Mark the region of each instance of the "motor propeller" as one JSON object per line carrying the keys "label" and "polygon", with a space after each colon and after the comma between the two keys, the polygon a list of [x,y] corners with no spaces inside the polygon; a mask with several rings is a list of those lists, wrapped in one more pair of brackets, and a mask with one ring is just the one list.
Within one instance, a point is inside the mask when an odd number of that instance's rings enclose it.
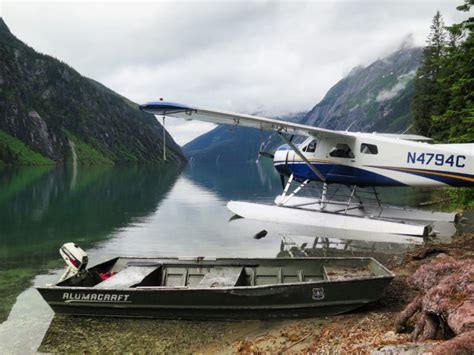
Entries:
{"label": "motor propeller", "polygon": [[262,151],[259,151],[259,156],[263,156],[264,157],[273,159],[274,157],[274,155],[270,153]]}
{"label": "motor propeller", "polygon": [[282,189],[286,189],[285,188],[286,183],[285,185],[285,179],[284,175],[280,175],[280,179],[282,187]]}

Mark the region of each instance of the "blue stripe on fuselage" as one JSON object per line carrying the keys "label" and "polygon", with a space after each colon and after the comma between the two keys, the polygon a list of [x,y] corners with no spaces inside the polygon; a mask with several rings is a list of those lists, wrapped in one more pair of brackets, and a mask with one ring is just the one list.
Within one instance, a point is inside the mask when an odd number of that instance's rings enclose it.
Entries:
{"label": "blue stripe on fuselage", "polygon": [[[318,163],[313,165],[326,177],[328,183],[337,183],[349,185],[368,186],[405,186],[407,185],[378,173],[372,172],[362,169],[344,165],[331,163]],[[418,171],[405,171],[409,169],[401,170],[397,168],[381,167],[376,167],[386,169],[411,174],[430,179],[455,187],[472,187],[473,183],[461,178],[471,177],[471,175],[432,171],[428,170],[424,172]],[[287,175],[293,173],[296,180],[304,180],[309,179],[313,181],[321,181],[306,164],[301,162],[295,163],[287,163],[283,162],[275,162],[275,168],[280,174]],[[435,173],[448,174],[452,176],[437,175]],[[456,177],[452,175],[460,175]]]}
{"label": "blue stripe on fuselage", "polygon": [[[329,163],[319,163],[313,164],[326,178],[326,182],[331,183],[336,183],[349,185],[368,186],[407,186],[398,181],[379,174],[362,169],[344,165]],[[305,163],[298,163],[278,164],[274,164],[276,169],[280,174],[287,175],[293,173],[295,180],[304,180],[309,179],[313,181],[321,181]]]}
{"label": "blue stripe on fuselage", "polygon": [[411,174],[441,182],[450,186],[457,187],[474,187],[474,181],[473,183],[474,176],[471,174],[465,174],[461,173],[438,170],[418,169],[407,168],[385,167],[375,167],[377,168],[390,170],[400,172]]}

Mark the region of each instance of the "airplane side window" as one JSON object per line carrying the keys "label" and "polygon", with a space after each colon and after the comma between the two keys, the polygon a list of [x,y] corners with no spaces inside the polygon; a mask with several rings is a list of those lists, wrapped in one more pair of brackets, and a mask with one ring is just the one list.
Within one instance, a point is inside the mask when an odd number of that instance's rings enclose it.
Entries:
{"label": "airplane side window", "polygon": [[311,141],[307,147],[307,150],[305,151],[309,152],[314,153],[316,149],[316,141],[314,140],[312,141]]}
{"label": "airplane side window", "polygon": [[337,145],[334,148],[333,147],[329,153],[330,157],[349,158],[355,158],[355,155],[347,144],[335,144]]}
{"label": "airplane side window", "polygon": [[367,154],[371,154],[375,155],[378,154],[378,150],[377,146],[372,144],[368,144],[362,143],[361,146],[361,150],[360,148],[361,153]]}

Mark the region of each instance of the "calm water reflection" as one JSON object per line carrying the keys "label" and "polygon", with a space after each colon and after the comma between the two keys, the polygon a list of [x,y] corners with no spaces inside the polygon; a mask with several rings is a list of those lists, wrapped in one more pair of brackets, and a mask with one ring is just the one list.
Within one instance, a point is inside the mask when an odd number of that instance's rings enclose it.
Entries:
{"label": "calm water reflection", "polygon": [[[232,215],[225,207],[227,200],[236,199],[271,201],[281,190],[280,182],[271,165],[265,163],[260,165],[252,164],[188,167],[182,172],[168,166],[154,167],[131,166],[107,168],[82,167],[76,174],[67,169],[29,168],[13,170],[0,170],[0,299],[0,353],[25,353],[37,351],[53,318],[52,312],[32,286],[56,281],[63,265],[57,252],[58,247],[68,241],[76,241],[87,251],[93,263],[118,255],[183,255],[256,256],[275,257],[280,251],[281,233],[288,235],[297,232],[266,223],[237,221],[229,222]],[[337,242],[330,245],[319,242],[318,248],[340,255],[341,250],[353,254],[359,252],[368,253],[375,252],[398,253],[407,247],[399,244],[356,241],[349,246]],[[78,339],[71,335],[78,347],[67,350],[67,339],[58,339],[58,328],[50,329],[41,351],[85,351],[91,339],[80,339],[81,325],[85,320],[78,323]],[[423,192],[401,194],[390,190],[382,193],[409,205],[428,198]],[[252,237],[264,227],[270,232],[265,238],[257,240]],[[140,349],[136,339],[127,333],[126,337],[132,349]],[[111,321],[95,321],[98,330]],[[298,231],[299,234],[315,235],[314,231]],[[63,321],[56,319],[52,324],[67,324],[67,320]],[[167,323],[173,330],[177,323],[172,323]],[[113,336],[122,337],[124,333],[119,332]],[[132,328],[142,321],[136,320],[133,324]],[[106,348],[119,351],[125,348]],[[149,341],[161,342],[158,338]],[[93,338],[94,331],[88,335]]]}

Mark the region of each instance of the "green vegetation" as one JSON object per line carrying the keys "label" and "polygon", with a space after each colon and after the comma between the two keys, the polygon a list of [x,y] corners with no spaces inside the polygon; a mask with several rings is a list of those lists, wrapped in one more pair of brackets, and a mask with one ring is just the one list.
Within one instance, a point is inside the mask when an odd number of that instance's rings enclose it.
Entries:
{"label": "green vegetation", "polygon": [[472,188],[446,188],[445,191],[448,195],[452,204],[455,206],[470,207],[474,207],[474,192]]}
{"label": "green vegetation", "polygon": [[[79,164],[88,165],[96,164],[100,165],[121,162],[162,163],[163,129],[154,116],[140,111],[138,105],[93,80],[83,76],[66,64],[52,57],[38,53],[23,43],[14,36],[0,16],[0,61],[2,68],[2,84],[0,88],[0,127],[8,134],[21,140],[24,146],[12,148],[13,144],[9,138],[8,144],[0,144],[0,165],[27,164],[31,165],[51,163],[25,150],[25,146],[58,162],[69,161],[71,157],[68,139],[75,144]],[[169,163],[178,164],[185,161],[178,146],[168,134],[166,139],[167,147],[167,159]],[[73,138],[64,131],[73,133]],[[18,154],[18,150],[22,150],[25,154]]]}
{"label": "green vegetation", "polygon": [[15,302],[16,298],[21,291],[27,288],[31,285],[31,279],[35,276],[37,271],[35,267],[23,267],[23,268],[0,270],[0,296],[3,300],[0,304],[0,322],[6,320],[9,314],[11,309]]}
{"label": "green vegetation", "polygon": [[0,271],[0,296],[2,300],[0,304],[0,323],[6,320],[19,294],[32,285],[32,281],[35,276],[46,271],[63,267],[63,264],[59,258],[56,259],[47,261],[39,262],[35,258],[36,264],[25,263],[23,259],[19,262],[13,264],[5,263]]}
{"label": "green vegetation", "polygon": [[77,156],[77,160],[78,164],[83,165],[113,165],[114,163],[111,159],[107,157],[91,146],[78,138],[70,132],[64,129],[64,132],[70,141],[74,144],[74,148],[76,152]]}
{"label": "green vegetation", "polygon": [[[474,18],[470,18],[462,23],[447,27],[443,23],[441,14],[437,12],[433,20],[427,46],[423,49],[423,63],[418,70],[415,82],[415,92],[413,100],[412,109],[416,127],[419,133],[430,136],[440,142],[463,143],[470,143],[474,141],[474,66],[472,61],[474,57]],[[474,2],[473,0],[466,0],[466,4],[457,8],[466,12]]]}
{"label": "green vegetation", "polygon": [[28,147],[21,141],[11,136],[5,132],[0,129],[0,163],[7,164],[34,165],[51,165],[55,163],[53,161],[32,150]]}
{"label": "green vegetation", "polygon": [[[415,91],[412,106],[412,110],[416,128],[418,133],[433,137],[437,142],[448,143],[474,143],[474,66],[473,62],[474,54],[474,18],[471,17],[460,23],[448,27],[444,25],[442,17],[438,10],[433,19],[427,45],[423,52],[423,62],[418,70],[415,82]],[[459,205],[474,205],[474,189],[465,189],[447,190],[453,201]],[[474,0],[465,0],[464,4],[456,8],[461,11],[467,12],[474,3]]]}
{"label": "green vegetation", "polygon": [[47,172],[54,168],[54,167],[50,165],[46,166],[26,166],[15,169],[8,169],[8,173],[1,171],[1,164],[0,167],[0,205],[11,197],[20,192],[32,184],[36,182]]}

